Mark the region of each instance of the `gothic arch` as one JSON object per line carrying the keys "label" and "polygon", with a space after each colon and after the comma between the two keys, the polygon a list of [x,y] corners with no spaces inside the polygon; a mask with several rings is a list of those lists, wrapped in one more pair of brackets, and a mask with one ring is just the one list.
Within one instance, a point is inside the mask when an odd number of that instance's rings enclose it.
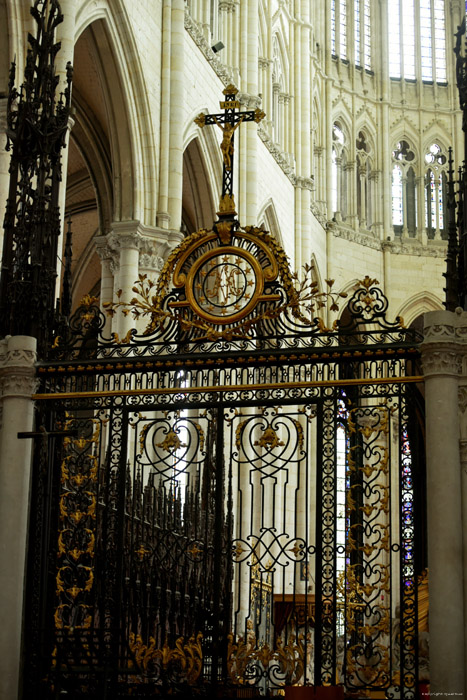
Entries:
{"label": "gothic arch", "polygon": [[214,195],[212,165],[200,137],[191,139],[184,150],[183,165],[183,187],[182,210],[182,222],[186,233],[190,234],[201,228],[210,228],[215,218],[216,207],[217,203]]}
{"label": "gothic arch", "polygon": [[402,317],[405,326],[409,326],[412,322],[422,314],[431,311],[443,310],[443,305],[438,297],[431,292],[426,291],[422,291],[413,296],[403,304],[399,311],[396,315]]}
{"label": "gothic arch", "polygon": [[312,274],[311,272],[312,281],[317,283],[318,286],[318,290],[320,293],[324,291],[324,287],[322,275],[321,275],[318,262],[315,254],[312,254],[311,258],[311,262]]}
{"label": "gothic arch", "polygon": [[258,55],[261,57],[266,57],[269,43],[269,30],[265,7],[264,6],[264,0],[261,0],[259,7],[259,34],[258,39],[259,43],[258,48]]}
{"label": "gothic arch", "polygon": [[[144,173],[156,173],[158,168],[148,92],[137,46],[125,4],[122,0],[112,0],[111,4],[104,0],[86,0],[76,14],[75,38],[76,42],[89,27],[95,27],[105,58],[101,66],[101,73],[107,85],[106,97],[112,122],[112,155],[117,161],[119,172],[116,179],[117,194],[114,220],[137,219],[152,225],[157,206],[155,186],[147,187]],[[150,220],[145,221],[145,214],[149,214]]]}
{"label": "gothic arch", "polygon": [[194,124],[195,113],[193,113],[187,121],[183,139],[184,160],[183,165],[183,212],[182,216],[185,228],[195,230],[204,227],[210,227],[215,219],[220,192],[219,188],[222,181],[222,159],[215,128],[200,129]]}
{"label": "gothic arch", "polygon": [[261,208],[258,215],[258,220],[261,226],[270,233],[272,234],[282,247],[284,247],[284,243],[277,214],[273,200],[270,198]]}
{"label": "gothic arch", "polygon": [[420,149],[420,138],[412,129],[401,128],[391,133],[390,140],[391,154],[397,143],[404,141],[408,142],[415,155],[414,162],[414,167],[418,167],[421,158]]}
{"label": "gothic arch", "polygon": [[[280,76],[273,76],[273,82],[276,78],[276,82],[280,77],[280,87],[282,92],[289,92],[289,66],[284,38],[281,31],[275,30],[272,37],[273,55],[274,53],[274,46],[277,46],[277,55],[280,66]],[[273,72],[275,68],[275,64],[273,64]],[[274,60],[274,54],[272,59]]]}

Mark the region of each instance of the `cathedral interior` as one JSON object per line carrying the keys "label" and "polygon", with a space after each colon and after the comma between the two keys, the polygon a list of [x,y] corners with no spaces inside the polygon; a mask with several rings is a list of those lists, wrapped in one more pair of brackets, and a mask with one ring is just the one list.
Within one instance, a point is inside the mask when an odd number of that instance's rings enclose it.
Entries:
{"label": "cathedral interior", "polygon": [[0,290],[0,697],[9,700],[68,698],[375,698],[463,697],[467,690],[467,7],[461,0],[0,0],[0,203],[3,218]]}

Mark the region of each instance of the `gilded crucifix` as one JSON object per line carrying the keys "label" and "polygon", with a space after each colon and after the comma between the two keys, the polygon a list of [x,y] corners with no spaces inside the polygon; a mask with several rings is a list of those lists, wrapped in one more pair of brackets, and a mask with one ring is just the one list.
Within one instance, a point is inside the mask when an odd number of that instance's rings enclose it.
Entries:
{"label": "gilded crucifix", "polygon": [[229,85],[224,89],[225,100],[220,102],[220,106],[224,113],[206,115],[202,113],[195,119],[195,123],[202,128],[207,125],[217,125],[221,130],[223,134],[220,146],[223,159],[223,174],[222,191],[218,215],[222,219],[232,219],[236,214],[233,193],[234,136],[235,131],[241,123],[254,121],[258,123],[265,117],[264,112],[258,109],[242,112],[236,112],[240,107],[240,103],[236,98],[238,90],[233,85]]}

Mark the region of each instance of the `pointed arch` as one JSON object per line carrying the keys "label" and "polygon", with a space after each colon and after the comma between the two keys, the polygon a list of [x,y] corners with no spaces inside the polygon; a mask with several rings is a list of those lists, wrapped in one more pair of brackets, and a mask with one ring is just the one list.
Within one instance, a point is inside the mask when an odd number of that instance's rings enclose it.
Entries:
{"label": "pointed arch", "polygon": [[183,169],[183,217],[186,228],[196,230],[203,227],[210,227],[215,219],[220,193],[220,184],[222,180],[222,158],[215,128],[199,129],[193,121],[199,110],[191,114],[187,121],[183,137],[184,164]]}
{"label": "pointed arch", "polygon": [[184,151],[183,162],[182,220],[185,233],[190,234],[202,228],[210,228],[215,218],[217,199],[214,194],[215,190],[212,161],[207,157],[209,153],[206,149],[201,138],[197,137],[190,140]]}
{"label": "pointed arch", "polygon": [[264,4],[264,0],[261,0],[259,4],[259,34],[258,39],[259,43],[258,48],[258,53],[259,57],[267,57],[269,42],[269,28],[266,11]]}
{"label": "pointed arch", "polygon": [[277,214],[273,200],[270,198],[260,209],[258,217],[259,225],[271,234],[279,243],[284,248],[284,243]]}
{"label": "pointed arch", "polygon": [[157,163],[154,133],[148,96],[150,92],[145,82],[140,56],[125,3],[121,0],[112,0],[111,5],[99,0],[85,0],[76,13],[75,38],[76,42],[89,27],[95,25],[105,58],[102,67],[108,90],[107,94],[109,110],[113,118],[118,114],[118,120],[112,122],[112,158],[115,154],[118,174],[115,180],[117,195],[115,206],[115,220],[128,219],[137,219],[149,225],[153,224],[157,207],[155,179],[144,177],[148,173],[157,173]]}
{"label": "pointed arch", "polygon": [[440,299],[433,293],[425,290],[414,295],[401,306],[397,315],[401,317],[405,326],[409,326],[421,315],[430,311],[442,310],[444,308]]}
{"label": "pointed arch", "polygon": [[324,291],[324,282],[322,276],[320,272],[318,261],[314,252],[311,257],[311,262],[312,274],[311,272],[312,281],[317,283],[318,288],[318,292],[321,293]]}

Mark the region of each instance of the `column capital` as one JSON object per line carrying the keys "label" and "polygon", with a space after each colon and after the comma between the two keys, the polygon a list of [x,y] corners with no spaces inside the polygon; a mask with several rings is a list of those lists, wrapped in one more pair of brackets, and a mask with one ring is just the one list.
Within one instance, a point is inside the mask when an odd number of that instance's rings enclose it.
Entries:
{"label": "column capital", "polygon": [[111,274],[115,274],[119,268],[119,252],[117,248],[112,245],[112,240],[109,240],[109,236],[102,235],[104,236],[96,236],[94,239],[94,243],[96,247],[96,250],[100,258],[103,265],[105,265]]}
{"label": "column capital", "polygon": [[183,233],[174,230],[148,226],[138,221],[126,221],[112,223],[112,231],[106,236],[95,237],[97,251],[102,261],[107,263],[112,273],[119,269],[121,251],[130,249],[137,250],[139,254],[139,267],[159,272],[171,250],[183,240]]}
{"label": "column capital", "polygon": [[421,345],[422,359],[425,376],[442,375],[448,375],[459,376],[463,369],[463,364],[467,358],[467,313],[459,308],[455,312],[447,311],[435,311],[426,313],[424,317],[424,340]]}
{"label": "column capital", "polygon": [[37,381],[35,367],[35,363],[37,358],[36,347],[37,342],[36,339],[28,336],[8,336],[0,342],[0,386],[2,398],[10,398],[15,397],[26,398],[30,398],[35,391],[37,386]]}
{"label": "column capital", "polygon": [[457,377],[460,373],[462,366],[462,359],[458,352],[454,350],[450,350],[445,346],[441,346],[428,348],[422,352],[422,359],[424,376],[452,375]]}
{"label": "column capital", "polygon": [[246,108],[251,110],[256,109],[261,107],[262,103],[262,99],[257,95],[252,95],[248,93],[244,92],[239,92],[237,95],[237,100]]}

